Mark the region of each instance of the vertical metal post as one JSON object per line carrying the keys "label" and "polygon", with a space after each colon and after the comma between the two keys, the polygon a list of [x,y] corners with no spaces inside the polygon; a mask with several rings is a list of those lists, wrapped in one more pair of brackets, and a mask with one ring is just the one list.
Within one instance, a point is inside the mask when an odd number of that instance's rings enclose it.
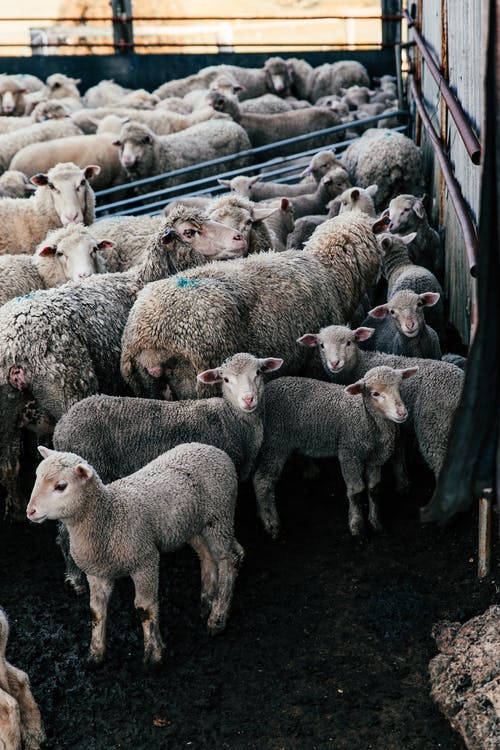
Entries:
{"label": "vertical metal post", "polygon": [[132,16],[132,0],[111,0],[113,19],[113,35],[115,52],[125,53],[133,51],[133,41],[134,43]]}
{"label": "vertical metal post", "polygon": [[485,577],[490,573],[491,563],[491,537],[492,515],[492,496],[493,492],[491,488],[483,489],[482,495],[479,500],[479,520],[478,543],[478,578],[481,579]]}
{"label": "vertical metal post", "polygon": [[[382,43],[401,43],[401,20],[389,20],[387,21],[382,21]],[[402,5],[401,0],[381,0],[381,5],[382,15],[400,15],[402,11]]]}

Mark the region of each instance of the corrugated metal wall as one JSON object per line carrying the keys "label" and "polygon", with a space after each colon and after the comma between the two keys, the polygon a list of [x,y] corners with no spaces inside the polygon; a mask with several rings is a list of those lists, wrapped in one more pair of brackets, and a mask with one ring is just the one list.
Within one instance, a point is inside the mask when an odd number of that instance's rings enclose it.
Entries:
{"label": "corrugated metal wall", "polygon": [[[479,137],[482,120],[483,92],[482,39],[482,3],[478,0],[421,0],[419,22],[421,32],[433,56],[469,118]],[[432,215],[435,223],[443,228],[446,253],[446,289],[449,305],[449,317],[459,330],[465,341],[469,341],[473,293],[473,285],[470,275],[461,229],[440,174],[439,165],[435,162],[432,150],[424,133],[422,143],[431,169],[433,190]],[[447,113],[445,106],[440,104],[440,98],[437,84],[423,62],[421,70],[422,92],[426,107],[436,129],[446,145],[446,152],[471,212],[472,219],[478,225],[481,167],[473,164],[469,157],[453,120]]]}

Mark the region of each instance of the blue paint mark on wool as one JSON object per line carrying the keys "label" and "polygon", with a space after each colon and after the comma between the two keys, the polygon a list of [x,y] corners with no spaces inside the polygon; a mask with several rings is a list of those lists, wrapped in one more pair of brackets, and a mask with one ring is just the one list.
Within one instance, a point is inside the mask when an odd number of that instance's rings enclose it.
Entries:
{"label": "blue paint mark on wool", "polygon": [[203,283],[207,283],[208,280],[204,279],[188,279],[179,275],[176,283],[178,287],[184,288],[189,287],[197,287]]}

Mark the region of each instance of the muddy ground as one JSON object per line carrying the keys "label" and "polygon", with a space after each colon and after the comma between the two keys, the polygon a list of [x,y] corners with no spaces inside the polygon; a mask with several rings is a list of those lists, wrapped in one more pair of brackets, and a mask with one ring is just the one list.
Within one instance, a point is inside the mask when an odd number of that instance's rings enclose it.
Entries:
{"label": "muddy ground", "polygon": [[34,693],[42,711],[48,738],[46,747],[56,750],[181,750],[309,750],[327,748],[338,750],[457,750],[464,747],[430,699],[427,664],[437,650],[430,634],[432,622],[442,619],[465,621],[499,599],[493,575],[480,584],[476,577],[476,519],[474,513],[465,514],[443,529],[418,525],[418,507],[429,500],[433,482],[423,466],[412,467],[418,483],[410,497],[396,498],[387,479],[383,504],[386,533],[354,542],[346,527],[347,505],[336,470],[330,461],[322,461],[318,477],[304,480],[298,462],[288,467],[278,493],[285,538],[276,544],[263,533],[255,515],[251,491],[244,487],[238,509],[237,534],[246,551],[226,632],[209,639],[198,616],[199,576],[197,559],[189,548],[163,558],[161,585],[162,630],[168,642],[168,661],[162,673],[146,675],[141,666],[142,639],[129,581],[121,581],[111,604],[107,659],[99,672],[88,671],[84,664],[90,629],[87,598],[74,596],[63,584],[63,563],[54,543],[54,525],[0,525],[0,601],[12,620],[8,659],[29,672]]}

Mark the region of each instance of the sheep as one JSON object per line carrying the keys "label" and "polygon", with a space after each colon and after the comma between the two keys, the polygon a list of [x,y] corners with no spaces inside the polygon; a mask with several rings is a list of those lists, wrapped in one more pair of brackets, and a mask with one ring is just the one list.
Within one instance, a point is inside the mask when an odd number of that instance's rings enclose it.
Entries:
{"label": "sheep", "polygon": [[241,103],[240,108],[243,113],[276,114],[296,109],[300,109],[313,106],[308,102],[303,102],[289,98],[284,99],[274,94],[266,94],[255,99],[247,99]]}
{"label": "sheep", "polygon": [[265,223],[271,235],[272,245],[273,249],[277,252],[281,252],[285,250],[287,246],[287,241],[288,237],[294,228],[294,213],[293,206],[288,198],[284,197],[280,199],[279,208],[265,219]]}
{"label": "sheep", "polygon": [[[415,240],[414,232],[404,236],[395,235],[390,233],[380,233],[377,238],[382,252],[382,270],[388,284],[388,297],[392,297],[396,292],[403,290],[409,290],[419,293],[428,291],[438,293],[441,297],[435,305],[425,308],[424,313],[426,321],[438,334],[441,345],[445,343],[446,339],[445,320],[442,300],[443,294],[442,288],[435,276],[426,268],[412,263],[410,256],[412,245]],[[386,220],[384,216],[377,224],[381,224]]]}
{"label": "sheep", "polygon": [[94,273],[102,273],[106,271],[106,262],[102,254],[115,244],[106,240],[97,241],[88,229],[81,224],[70,224],[64,228],[50,231],[47,236],[39,245],[34,255],[21,254],[0,256],[0,305],[17,296],[20,297],[38,289],[46,289],[62,285],[68,280],[77,281]]}
{"label": "sheep", "polygon": [[228,115],[217,113],[210,107],[206,106],[188,114],[183,114],[165,110],[135,110],[131,108],[119,107],[102,108],[93,110],[80,110],[72,115],[72,120],[86,134],[94,134],[97,130],[99,121],[111,115],[122,118],[124,122],[128,121],[142,124],[148,127],[157,135],[169,135],[205,121],[213,119],[229,119]]}
{"label": "sheep", "polygon": [[[369,497],[369,524],[377,531],[381,531],[376,495],[381,476],[381,469],[394,452],[398,425],[407,420],[408,413],[400,394],[400,386],[403,380],[415,374],[418,368],[395,369],[384,366],[371,369],[360,379],[346,387],[307,378],[291,377],[280,378],[266,386],[266,416],[263,441],[253,479],[259,515],[267,532],[276,539],[280,529],[275,503],[274,488],[289,457],[296,451],[310,457],[338,456],[349,502],[349,528],[352,535],[359,536],[364,530],[362,503],[365,490]],[[351,398],[358,395],[362,398]]]}
{"label": "sheep", "polygon": [[160,100],[156,106],[155,111],[165,111],[176,112],[180,114],[190,114],[192,110],[184,101],[181,97],[169,97]]}
{"label": "sheep", "polygon": [[[208,218],[205,212],[195,207],[180,204],[169,212],[168,216],[129,216],[111,217],[100,220],[96,226],[102,236],[105,236],[115,243],[112,265],[107,261],[109,270],[118,271],[125,271],[141,262],[149,241],[162,230],[171,232],[178,240],[191,247],[194,252],[221,258],[241,257],[247,253],[247,242],[243,235],[237,231]],[[180,271],[185,267],[178,258],[177,265]]]}
{"label": "sheep", "polygon": [[[137,123],[129,123],[124,125],[115,144],[120,150],[120,160],[132,180],[136,180],[158,174],[165,173],[227,155],[250,149],[250,142],[246,133],[239,125],[230,121],[208,121],[190,127],[183,131],[159,138],[145,126]],[[196,174],[197,179],[215,173],[219,168],[214,166],[199,169]],[[162,182],[155,183],[157,188],[171,185],[173,181],[167,178]],[[234,161],[234,167],[245,166],[247,162],[246,157]],[[138,188],[139,192],[148,192],[151,186],[146,185]]]}
{"label": "sheep", "polygon": [[70,137],[56,138],[44,143],[34,143],[19,150],[12,160],[10,168],[18,170],[30,177],[38,172],[46,172],[60,161],[71,162],[81,167],[90,163],[99,165],[100,171],[93,181],[93,186],[96,191],[127,182],[128,178],[127,172],[120,162],[118,151],[112,144],[116,139],[116,132],[101,133],[93,135],[74,135]]}
{"label": "sheep", "polygon": [[81,130],[72,122],[68,119],[62,119],[56,120],[52,119],[44,122],[32,124],[17,131],[0,136],[0,174],[8,169],[11,162],[16,153],[25,146],[35,142],[45,142],[57,138],[63,138],[68,136],[81,135]]}
{"label": "sheep", "polygon": [[409,250],[412,261],[431,270],[441,279],[444,268],[444,259],[439,234],[429,225],[424,205],[426,196],[418,198],[413,195],[403,194],[392,199],[386,212],[390,220],[389,231],[395,234],[408,234],[412,232],[417,233]]}
{"label": "sheep", "polygon": [[278,211],[278,207],[260,207],[244,197],[233,194],[228,194],[213,200],[207,211],[208,218],[231,227],[244,236],[247,243],[247,254],[266,252],[273,249],[273,240],[265,222],[272,214]]}
{"label": "sheep", "polygon": [[0,198],[29,198],[37,188],[28,179],[26,175],[21,171],[15,170],[6,170],[0,177]]}
{"label": "sheep", "polygon": [[338,167],[341,168],[345,168],[343,162],[336,157],[332,151],[320,151],[312,157],[308,166],[301,175],[304,177],[311,175],[317,184],[319,183],[322,177],[331,169]]}
{"label": "sheep", "polygon": [[0,201],[0,220],[3,230],[0,240],[0,254],[33,253],[39,243],[46,235],[49,230],[73,223],[82,222],[87,225],[91,224],[95,217],[95,195],[88,181],[98,174],[100,168],[96,165],[88,165],[82,169],[71,163],[59,163],[45,174],[41,173],[33,176],[30,181],[38,187],[30,199],[16,199],[6,198]]}
{"label": "sheep", "polygon": [[311,179],[295,184],[279,183],[275,183],[262,180],[263,175],[260,174],[250,177],[243,175],[239,175],[230,179],[218,179],[218,183],[240,195],[255,201],[271,198],[282,197],[288,198],[306,193],[313,193],[316,189],[316,183]]}
{"label": "sheep", "polygon": [[366,187],[372,184],[378,185],[375,203],[376,211],[384,209],[393,197],[404,192],[419,194],[423,192],[425,169],[421,149],[416,146],[411,139],[399,133],[386,129],[370,128],[358,139],[352,143],[343,154],[343,163],[349,174],[352,183],[357,186]]}
{"label": "sheep", "polygon": [[207,89],[212,81],[222,75],[228,75],[243,87],[240,95],[241,99],[254,98],[267,93],[266,78],[263,69],[246,68],[230,65],[214,65],[202,69],[196,73],[181,79],[166,82],[152,92],[162,99],[174,96],[182,97],[194,89]]}
{"label": "sheep", "polygon": [[349,179],[346,171],[342,168],[337,167],[327,172],[320,180],[314,193],[294,197],[289,200],[293,207],[294,215],[297,219],[304,216],[315,214],[325,209],[326,205],[333,199],[346,190],[350,185]]}
{"label": "sheep", "polygon": [[308,91],[308,83],[309,77],[313,69],[311,65],[304,60],[296,58],[290,58],[286,60],[280,57],[272,57],[267,59],[263,67],[265,77],[266,87],[271,93],[281,97],[286,97],[295,96],[300,99],[306,99]]}
{"label": "sheep", "polygon": [[158,104],[160,100],[156,95],[152,94],[144,89],[137,89],[126,94],[118,105],[126,108],[130,107],[136,109],[147,110],[151,110],[155,108],[156,104]]}
{"label": "sheep", "polygon": [[[246,243],[231,244],[233,232],[229,232],[229,242],[222,246],[211,242],[211,228],[194,242],[184,242],[175,230],[184,227],[181,215],[166,231],[162,231],[149,242],[140,265],[125,273],[109,273],[84,279],[79,283],[70,282],[58,288],[42,291],[8,302],[0,308],[0,403],[4,429],[0,437],[0,482],[7,490],[7,508],[17,513],[22,504],[18,486],[20,440],[19,430],[21,423],[37,433],[50,433],[58,420],[76,401],[100,391],[114,395],[123,392],[125,387],[119,371],[121,335],[130,309],[140,288],[152,281],[205,261],[205,257],[233,257],[243,251]],[[25,412],[27,400],[35,403],[36,409],[33,422]]]}
{"label": "sheep", "polygon": [[34,125],[34,119],[30,116],[19,116],[15,117],[4,115],[0,116],[0,135],[2,135],[18,131],[30,125]]}
{"label": "sheep", "polygon": [[72,111],[81,108],[83,103],[80,98],[80,94],[77,87],[82,79],[75,79],[59,73],[55,73],[47,78],[45,86],[40,90],[30,93],[25,96],[25,114],[30,114],[35,106],[43,99],[57,99],[61,101]]}
{"label": "sheep", "polygon": [[330,217],[327,214],[323,215],[311,215],[298,218],[294,222],[294,228],[288,236],[286,245],[288,249],[296,248],[301,249],[306,242],[310,239],[313,233],[319,225],[326,221]]}
{"label": "sheep", "polygon": [[375,217],[376,213],[373,198],[378,189],[378,185],[369,185],[366,189],[357,187],[349,188],[332,200],[328,206],[330,216],[335,216],[339,214],[355,210],[363,212],[370,216]]}
{"label": "sheep", "polygon": [[369,311],[370,316],[383,321],[382,326],[377,326],[375,335],[373,339],[373,348],[382,352],[397,354],[405,356],[433,359],[441,359],[442,354],[437,333],[425,323],[424,307],[435,305],[441,296],[437,293],[429,292],[418,294],[410,290],[397,291],[385,304],[376,307]]}
{"label": "sheep", "polygon": [[24,85],[22,84],[12,76],[2,74],[0,77],[0,114],[8,116],[19,116],[24,114],[25,106],[25,95],[27,91]]}
{"label": "sheep", "polygon": [[340,94],[342,89],[346,89],[355,85],[370,87],[369,77],[366,69],[362,64],[351,60],[344,60],[332,64],[326,63],[313,69],[308,80],[309,100],[315,102],[322,97],[331,94]]}
{"label": "sheep", "polygon": [[[230,115],[236,123],[240,124],[247,133],[251,143],[254,148],[308,133],[340,125],[340,118],[329,109],[313,107],[285,112],[275,115],[271,115],[243,112],[236,98],[230,98],[218,92],[209,92],[209,98],[215,111],[222,112]],[[332,134],[320,136],[315,139],[319,145],[327,145],[333,141],[340,140],[340,136],[337,132]],[[303,149],[303,142],[280,148],[280,154],[288,154]]]}
{"label": "sheep", "polygon": [[404,428],[414,431],[421,454],[437,480],[443,464],[453,417],[460,401],[463,382],[463,372],[452,364],[438,360],[419,359],[363,350],[357,344],[373,335],[373,328],[362,327],[352,330],[344,326],[331,325],[314,334],[304,334],[298,341],[306,346],[317,347],[325,374],[336,383],[348,384],[363,377],[369,369],[380,366],[399,368],[418,366],[418,372],[409,382],[402,385],[402,396],[410,417]]}
{"label": "sheep", "polygon": [[454,365],[464,371],[465,371],[467,364],[467,357],[458,354],[452,353],[447,353],[442,356],[442,361],[450,363]]}
{"label": "sheep", "polygon": [[207,96],[209,90],[221,92],[228,96],[235,96],[244,89],[240,84],[236,82],[234,78],[228,75],[218,75],[210,84],[208,88],[196,89],[189,92],[184,96],[183,100],[188,107],[190,112],[203,107],[207,106],[209,102]]}
{"label": "sheep", "polygon": [[50,119],[57,120],[69,117],[70,111],[66,105],[61,100],[52,100],[43,100],[34,107],[30,116],[34,122],[43,122]]}
{"label": "sheep", "polygon": [[349,110],[357,110],[362,105],[370,102],[370,96],[373,92],[366,86],[354,85],[346,89],[344,88],[339,91],[342,96],[342,100],[347,106]]}
{"label": "sheep", "polygon": [[158,586],[160,552],[173,551],[187,542],[199,556],[201,565],[201,598],[202,614],[208,613],[208,632],[213,636],[225,627],[237,572],[244,553],[234,535],[234,516],[237,492],[237,475],[230,458],[217,447],[194,442],[175,447],[130,476],[105,485],[91,466],[76,454],[52,451],[40,445],[39,450],[44,459],[38,467],[36,481],[27,510],[29,520],[40,523],[47,519],[60,519],[67,525],[73,558],[87,575],[93,624],[88,662],[99,666],[105,655],[107,605],[116,578],[131,576],[135,587],[135,606],[141,619],[144,636],[144,665],[153,667],[163,661],[164,649],[159,624]]}
{"label": "sheep", "polygon": [[9,624],[4,610],[0,606],[0,741],[4,750],[20,750],[21,746],[26,750],[38,750],[45,739],[40,712],[31,692],[28,675],[23,671],[15,667],[6,660],[6,649],[9,633]]}
{"label": "sheep", "polygon": [[[138,364],[146,351],[151,365],[169,371],[168,385],[175,399],[194,398],[208,395],[206,388],[195,380],[196,372],[215,366],[220,361],[238,351],[250,351],[256,356],[264,356],[270,349],[285,360],[285,374],[299,372],[307,363],[307,358],[295,343],[295,330],[307,321],[330,321],[332,314],[341,322],[349,320],[366,290],[377,278],[379,271],[379,250],[369,221],[364,215],[351,213],[332,219],[317,229],[307,246],[307,252],[290,250],[280,253],[262,253],[224,264],[211,264],[185,272],[182,276],[152,284],[140,294],[130,314],[122,341],[122,374],[134,393],[140,395],[143,390]],[[158,320],[168,321],[168,325],[158,326]]]}
{"label": "sheep", "polygon": [[91,109],[102,107],[112,106],[119,103],[123,100],[124,96],[132,90],[124,87],[112,80],[106,79],[102,79],[98,84],[87,89],[81,100],[85,107]]}

